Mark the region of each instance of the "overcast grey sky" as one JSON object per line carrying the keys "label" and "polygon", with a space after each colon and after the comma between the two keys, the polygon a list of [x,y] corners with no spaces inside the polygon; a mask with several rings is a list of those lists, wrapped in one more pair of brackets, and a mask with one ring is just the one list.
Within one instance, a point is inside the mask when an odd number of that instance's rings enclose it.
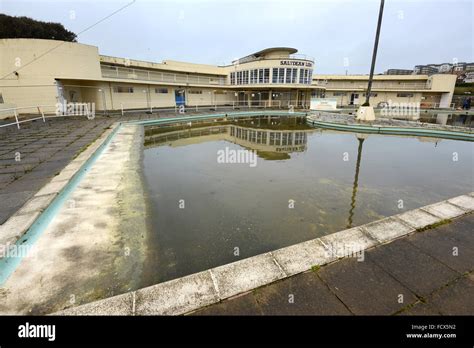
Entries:
{"label": "overcast grey sky", "polygon": [[[208,64],[228,64],[234,59],[268,47],[279,46],[295,47],[302,53],[314,57],[316,61],[315,73],[330,73],[341,74],[368,73],[369,69],[379,5],[378,0],[207,0],[138,0],[133,4],[77,37],[79,42],[98,46],[101,54],[151,61],[160,61],[168,59]],[[418,64],[474,60],[473,29],[473,0],[414,0],[408,1],[386,0],[376,70],[378,74],[389,68],[411,68]],[[133,0],[78,0],[50,1],[0,0],[0,11],[9,15],[26,16],[45,21],[60,22],[68,29],[78,33]]]}

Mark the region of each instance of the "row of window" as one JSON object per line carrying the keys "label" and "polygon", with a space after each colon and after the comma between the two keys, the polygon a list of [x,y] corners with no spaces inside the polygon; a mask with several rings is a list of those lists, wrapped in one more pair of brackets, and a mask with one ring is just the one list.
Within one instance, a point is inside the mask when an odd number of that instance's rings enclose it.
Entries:
{"label": "row of window", "polygon": [[[312,76],[312,69],[283,68],[273,68],[272,73],[271,82],[275,84],[293,84],[297,83],[304,84],[311,84]],[[230,77],[230,85],[236,85],[255,84],[270,83],[270,68],[264,68],[262,69],[245,70],[243,71],[231,72]]]}
{"label": "row of window", "polygon": [[[412,93],[397,93],[397,97],[406,97],[411,98],[415,95]],[[347,96],[347,92],[333,92],[333,96]],[[376,93],[371,92],[371,97],[377,97],[378,94]],[[363,97],[367,96],[366,95],[366,93],[363,93]]]}
{"label": "row of window", "polygon": [[[129,87],[117,86],[113,88],[114,93],[134,93],[134,87]],[[155,88],[154,91],[155,93],[160,94],[165,94],[169,93],[169,92],[168,88]]]}

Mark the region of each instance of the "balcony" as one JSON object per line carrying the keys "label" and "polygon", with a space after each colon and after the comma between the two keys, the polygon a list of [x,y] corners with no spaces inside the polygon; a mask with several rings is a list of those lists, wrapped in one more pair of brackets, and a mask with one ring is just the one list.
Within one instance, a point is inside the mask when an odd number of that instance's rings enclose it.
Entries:
{"label": "balcony", "polygon": [[140,69],[128,68],[101,64],[101,71],[102,77],[108,78],[125,79],[146,81],[166,83],[201,85],[226,85],[226,78],[223,76],[219,76],[213,77],[196,75],[179,73],[171,73]]}
{"label": "balcony", "polygon": [[[430,89],[426,83],[422,82],[380,82],[374,81],[372,85],[372,90],[428,90]],[[355,90],[366,90],[368,86],[368,82],[329,82],[325,83],[321,81],[317,81],[315,84],[319,86],[324,87],[327,89],[332,89]]]}

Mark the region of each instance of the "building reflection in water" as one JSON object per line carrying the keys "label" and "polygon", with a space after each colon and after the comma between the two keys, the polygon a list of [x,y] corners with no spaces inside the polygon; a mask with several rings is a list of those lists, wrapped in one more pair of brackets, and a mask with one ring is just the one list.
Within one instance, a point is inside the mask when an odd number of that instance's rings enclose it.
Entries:
{"label": "building reflection in water", "polygon": [[268,160],[280,160],[290,158],[290,153],[297,152],[302,152],[306,150],[308,137],[307,132],[314,132],[314,129],[292,130],[264,129],[252,128],[230,124],[225,125],[210,126],[198,128],[190,128],[182,130],[172,131],[160,134],[153,134],[145,136],[145,147],[152,147],[160,145],[180,146],[199,143],[213,140],[217,141],[222,140],[228,141],[249,149],[255,150],[258,156]]}

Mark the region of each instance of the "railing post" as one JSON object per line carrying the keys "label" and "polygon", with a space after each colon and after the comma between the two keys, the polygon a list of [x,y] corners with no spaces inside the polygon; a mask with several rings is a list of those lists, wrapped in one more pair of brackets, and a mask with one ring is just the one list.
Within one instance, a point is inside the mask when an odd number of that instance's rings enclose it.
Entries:
{"label": "railing post", "polygon": [[124,116],[124,112],[123,103],[121,103],[121,112],[122,116]]}
{"label": "railing post", "polygon": [[18,118],[17,110],[15,109],[14,108],[14,113],[17,125],[17,128],[20,129],[20,126]]}
{"label": "railing post", "polygon": [[45,122],[45,118],[44,113],[41,109],[39,105],[38,107],[37,107],[39,112],[41,113],[44,124]]}

